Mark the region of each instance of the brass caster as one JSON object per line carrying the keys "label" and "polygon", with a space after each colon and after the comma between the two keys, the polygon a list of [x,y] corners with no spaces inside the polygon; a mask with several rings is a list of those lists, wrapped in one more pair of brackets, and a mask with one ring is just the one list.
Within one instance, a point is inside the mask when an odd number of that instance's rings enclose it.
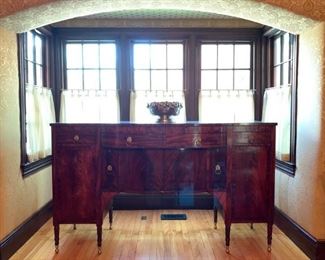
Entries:
{"label": "brass caster", "polygon": [[226,246],[226,253],[229,254],[230,254],[229,246]]}
{"label": "brass caster", "polygon": [[268,252],[271,252],[271,246],[269,245],[267,249]]}
{"label": "brass caster", "polygon": [[55,253],[58,254],[59,250],[59,246],[55,246]]}
{"label": "brass caster", "polygon": [[98,247],[98,255],[101,255],[102,251],[101,247]]}

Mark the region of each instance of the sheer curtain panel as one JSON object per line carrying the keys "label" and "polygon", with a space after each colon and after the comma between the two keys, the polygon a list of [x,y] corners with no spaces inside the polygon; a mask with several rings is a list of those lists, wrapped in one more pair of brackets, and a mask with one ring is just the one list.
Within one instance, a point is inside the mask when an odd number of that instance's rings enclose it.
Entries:
{"label": "sheer curtain panel", "polygon": [[51,89],[43,87],[32,86],[28,85],[26,88],[26,129],[27,141],[26,145],[28,161],[33,162],[40,159],[45,157],[51,154],[51,132],[50,123],[55,122],[55,115],[53,99]]}
{"label": "sheer curtain panel", "polygon": [[64,90],[61,94],[60,122],[67,123],[114,123],[119,122],[120,118],[119,104],[119,100],[117,91],[113,90]]}
{"label": "sheer curtain panel", "polygon": [[291,90],[290,86],[286,86],[282,87],[277,87],[267,88],[264,93],[263,104],[263,121],[268,122],[277,122],[276,133],[276,158],[280,160],[286,161],[290,161],[290,128],[291,106]]}
{"label": "sheer curtain panel", "polygon": [[207,122],[211,123],[220,122],[224,123],[241,122],[250,122],[254,121],[254,95],[252,90],[201,90],[199,97],[199,120],[202,122]]}

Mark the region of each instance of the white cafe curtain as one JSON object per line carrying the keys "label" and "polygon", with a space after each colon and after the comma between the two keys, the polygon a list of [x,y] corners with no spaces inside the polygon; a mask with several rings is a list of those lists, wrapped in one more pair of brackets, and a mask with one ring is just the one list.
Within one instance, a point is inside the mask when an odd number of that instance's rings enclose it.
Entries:
{"label": "white cafe curtain", "polygon": [[250,122],[254,121],[254,95],[252,90],[201,90],[199,96],[199,120],[202,122],[207,122],[211,123],[220,122],[224,123],[243,122]]}
{"label": "white cafe curtain", "polygon": [[119,100],[117,91],[109,90],[64,90],[61,94],[60,122],[67,123],[114,123],[119,122],[120,118],[119,104]]}
{"label": "white cafe curtain", "polygon": [[290,157],[290,128],[291,106],[291,86],[284,86],[282,87],[277,87],[267,88],[264,93],[263,104],[263,113],[262,117],[264,122],[277,122],[276,133],[276,158],[285,161],[289,161]]}
{"label": "white cafe curtain", "polygon": [[151,102],[168,101],[172,101],[172,102],[176,101],[181,103],[183,107],[181,109],[179,115],[175,116],[171,116],[172,121],[181,123],[186,121],[186,115],[184,91],[136,91],[131,93],[130,106],[130,121],[135,122],[149,123],[153,123],[157,121],[160,117],[152,115],[146,105]]}
{"label": "white cafe curtain", "polygon": [[27,138],[26,147],[26,151],[29,162],[35,161],[45,157],[51,154],[51,132],[50,123],[55,122],[55,115],[53,99],[52,93],[49,88],[26,85],[26,132]]}

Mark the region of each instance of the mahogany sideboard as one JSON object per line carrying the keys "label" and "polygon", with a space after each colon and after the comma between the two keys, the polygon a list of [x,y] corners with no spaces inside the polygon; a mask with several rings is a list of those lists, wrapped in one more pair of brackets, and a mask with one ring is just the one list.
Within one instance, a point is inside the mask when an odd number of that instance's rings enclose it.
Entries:
{"label": "mahogany sideboard", "polygon": [[[269,251],[271,247],[274,204],[275,133],[276,124],[256,122],[252,123],[206,124],[197,122],[156,124],[139,124],[122,122],[117,124],[52,124],[53,173],[53,220],[56,251],[59,249],[59,224],[93,223],[97,225],[97,241],[100,254],[101,244],[103,214],[104,208],[110,205],[115,194],[128,193],[151,195],[156,194],[165,195],[172,194],[180,195],[185,193],[191,196],[204,193],[211,194],[220,204],[224,218],[226,249],[229,253],[230,233],[231,223],[267,223],[267,241]],[[112,221],[111,207],[109,213],[110,225]],[[215,225],[217,220],[215,208]]]}

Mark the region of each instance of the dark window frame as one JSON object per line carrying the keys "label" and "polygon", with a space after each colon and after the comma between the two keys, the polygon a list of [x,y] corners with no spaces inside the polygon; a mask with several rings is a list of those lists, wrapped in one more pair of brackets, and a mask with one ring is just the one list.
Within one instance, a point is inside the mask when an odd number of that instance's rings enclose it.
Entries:
{"label": "dark window frame", "polygon": [[[32,162],[28,162],[26,147],[26,142],[27,138],[26,131],[26,98],[25,91],[27,80],[28,71],[27,70],[27,59],[26,61],[27,53],[27,33],[26,32],[17,35],[18,50],[19,72],[19,94],[20,116],[20,128],[21,138],[20,142],[21,150],[21,161],[20,165],[23,177],[26,177],[37,172],[42,169],[50,165],[52,161],[52,156],[50,155],[46,157],[36,161]],[[52,35],[51,30],[47,28],[38,28],[30,32],[41,37],[43,41],[42,48],[42,58],[43,70],[42,72],[43,84],[45,87],[54,86],[53,77],[53,70],[51,64],[53,52]],[[34,81],[35,79],[35,72],[34,70]],[[34,56],[35,54],[35,47],[34,49]]]}
{"label": "dark window frame", "polygon": [[[290,34],[290,46],[292,67],[291,78],[291,99],[290,138],[290,161],[285,161],[276,159],[276,168],[288,175],[293,177],[295,175],[296,167],[296,146],[297,124],[297,97],[298,81],[297,83],[298,75],[298,62],[299,40],[299,36],[297,35]],[[274,48],[274,40],[279,37],[282,37],[286,32],[277,29],[271,28],[265,28],[264,36],[265,44],[265,56],[266,64],[264,80],[264,86],[270,87],[274,87]],[[283,46],[281,42],[281,57],[283,54]],[[283,74],[281,71],[281,85],[283,82]]]}
{"label": "dark window frame", "polygon": [[[117,78],[121,80],[118,82],[120,103],[120,115],[121,121],[125,121],[129,120],[129,110],[130,106],[129,102],[133,84],[132,59],[132,42],[137,41],[184,41],[184,91],[186,103],[191,105],[186,105],[186,116],[188,121],[193,121],[198,120],[198,98],[199,92],[197,79],[198,77],[197,72],[199,67],[198,60],[198,42],[203,41],[254,42],[255,46],[255,53],[253,59],[253,74],[252,84],[254,84],[256,90],[255,101],[255,119],[260,121],[262,111],[260,95],[261,95],[261,79],[260,75],[262,34],[263,32],[261,28],[242,28],[238,29],[210,28],[91,28],[55,28],[54,33],[56,37],[56,66],[57,76],[56,81],[65,87],[64,54],[64,44],[66,41],[81,40],[115,40],[117,48]],[[60,107],[60,89],[55,90],[56,95],[55,100],[56,108]]]}

